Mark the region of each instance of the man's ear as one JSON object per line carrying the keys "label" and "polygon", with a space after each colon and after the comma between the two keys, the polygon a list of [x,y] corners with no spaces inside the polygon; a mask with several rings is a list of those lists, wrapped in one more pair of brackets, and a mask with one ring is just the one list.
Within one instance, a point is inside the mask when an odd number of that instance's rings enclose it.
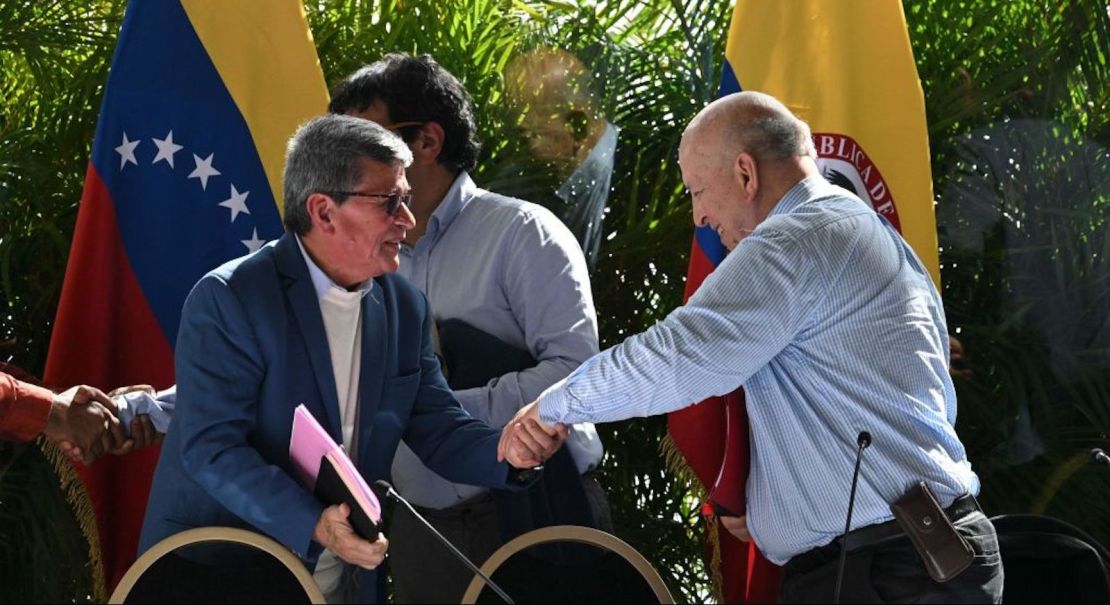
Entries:
{"label": "man's ear", "polygon": [[333,218],[333,214],[337,206],[332,198],[321,193],[311,193],[306,201],[305,207],[314,228],[322,232],[329,233],[334,232],[335,228]]}
{"label": "man's ear", "polygon": [[750,154],[746,152],[740,152],[733,163],[733,176],[735,184],[739,189],[744,201],[750,201],[754,199],[758,192],[759,188],[759,182],[758,167],[756,159]]}
{"label": "man's ear", "polygon": [[410,144],[410,149],[414,152],[414,163],[435,163],[443,149],[445,136],[444,130],[441,125],[433,121],[428,121],[420,128],[415,138]]}

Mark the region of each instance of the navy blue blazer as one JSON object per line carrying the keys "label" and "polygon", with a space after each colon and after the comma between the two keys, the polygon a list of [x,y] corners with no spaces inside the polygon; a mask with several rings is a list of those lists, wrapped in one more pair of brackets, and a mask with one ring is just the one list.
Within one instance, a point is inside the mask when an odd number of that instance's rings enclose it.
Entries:
{"label": "navy blue blazer", "polygon": [[[319,302],[304,259],[294,236],[288,233],[255,254],[231,261],[206,275],[196,284],[185,302],[176,348],[177,406],[154,477],[140,543],[140,554],[167,536],[198,526],[223,525],[248,528],[269,535],[287,546],[312,568],[321,548],[310,540],[324,506],[294,479],[288,451],[294,407],[303,402],[339,443],[341,439],[339,404]],[[454,398],[433,352],[433,318],[424,295],[397,275],[375,277],[373,289],[363,300],[363,316],[357,465],[368,482],[389,477],[391,462],[401,438],[435,472],[453,481],[507,489],[508,465],[495,461],[499,431],[470,417]]]}

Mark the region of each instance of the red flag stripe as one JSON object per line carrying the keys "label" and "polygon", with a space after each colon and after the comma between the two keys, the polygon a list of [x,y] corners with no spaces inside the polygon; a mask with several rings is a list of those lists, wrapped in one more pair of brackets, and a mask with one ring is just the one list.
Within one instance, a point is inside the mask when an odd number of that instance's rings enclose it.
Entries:
{"label": "red flag stripe", "polygon": [[[152,383],[161,389],[173,383],[172,352],[134,276],[118,230],[113,202],[94,166],[90,162],[52,336],[44,383],[59,389],[83,382],[104,389],[139,383]],[[111,591],[134,560],[150,485],[160,448],[152,446],[124,457],[106,456],[91,466],[76,465],[97,516],[107,589]]]}

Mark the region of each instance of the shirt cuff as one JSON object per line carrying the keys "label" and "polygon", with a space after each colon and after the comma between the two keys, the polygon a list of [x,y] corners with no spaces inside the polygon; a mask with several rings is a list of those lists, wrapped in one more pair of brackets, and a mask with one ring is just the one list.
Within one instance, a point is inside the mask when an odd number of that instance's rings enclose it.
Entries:
{"label": "shirt cuff", "polygon": [[543,471],[543,466],[521,469],[508,464],[508,471],[506,479],[506,484],[511,488],[526,488],[538,481]]}
{"label": "shirt cuff", "polygon": [[549,424],[555,424],[564,421],[570,409],[570,394],[567,386],[568,376],[547,388],[538,398],[539,417],[542,421]]}
{"label": "shirt cuff", "polygon": [[148,415],[155,430],[160,433],[167,433],[172,418],[171,414],[174,408],[173,404],[168,404],[168,411],[163,409],[161,401],[142,391],[137,391],[120,396],[113,399],[117,406],[118,417],[126,433],[130,433],[131,422],[139,415]]}

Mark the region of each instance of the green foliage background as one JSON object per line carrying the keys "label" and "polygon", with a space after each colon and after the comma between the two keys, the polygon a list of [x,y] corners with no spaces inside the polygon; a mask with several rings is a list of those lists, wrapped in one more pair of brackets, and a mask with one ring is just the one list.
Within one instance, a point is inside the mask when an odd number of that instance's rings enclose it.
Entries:
{"label": "green foliage background", "polygon": [[[958,429],[984,485],[982,502],[991,513],[1041,511],[1070,520],[1110,544],[1110,473],[1081,464],[1086,447],[1110,445],[1110,238],[1105,234],[1110,195],[1110,15],[1099,1],[907,0],[904,5],[927,106],[948,322],[969,350],[974,377],[957,383],[961,403]],[[608,117],[622,128],[599,263],[592,276],[604,346],[649,326],[680,303],[691,235],[690,216],[674,155],[684,122],[716,95],[731,4],[728,0],[480,0],[306,1],[306,8],[328,84],[388,51],[428,52],[465,82],[476,104],[484,149],[476,179],[482,185],[527,197],[556,183],[551,166],[510,166],[527,152],[514,118],[504,109],[501,73],[512,54],[536,45],[560,46],[579,54],[594,69]],[[125,3],[121,0],[0,0],[0,358],[41,373],[102,92]],[[609,454],[603,470],[619,533],[661,568],[678,600],[696,602],[709,598],[698,521],[690,487],[666,473],[658,448],[666,423],[657,418],[601,427]]]}
{"label": "green foliage background", "polygon": [[992,513],[1035,512],[1060,517],[1088,531],[1105,544],[1110,542],[1110,475],[1104,467],[1086,464],[1088,448],[1110,445],[1110,232],[1110,17],[1103,1],[1019,2],[986,0],[905,4],[911,39],[926,97],[945,302],[949,325],[969,350],[974,377],[956,382],[961,414],[956,426],[983,484],[982,503]]}

